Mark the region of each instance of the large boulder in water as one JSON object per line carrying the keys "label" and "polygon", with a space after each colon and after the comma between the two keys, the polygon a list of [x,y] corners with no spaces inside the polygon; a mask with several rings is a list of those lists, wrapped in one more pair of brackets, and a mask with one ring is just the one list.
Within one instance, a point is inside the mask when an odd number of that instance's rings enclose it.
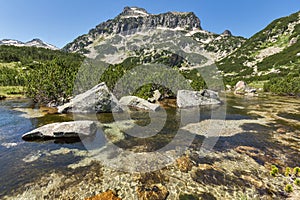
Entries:
{"label": "large boulder in water", "polygon": [[150,111],[158,111],[160,109],[160,105],[151,103],[146,100],[143,99],[135,96],[125,96],[120,99],[120,103],[122,106],[126,106],[134,108],[139,109]]}
{"label": "large boulder in water", "polygon": [[238,81],[235,86],[234,89],[235,93],[246,91],[244,90],[247,88],[247,84],[243,81]]}
{"label": "large boulder in water", "polygon": [[116,97],[110,92],[105,83],[100,83],[91,89],[85,92],[74,97],[70,102],[58,107],[58,113],[69,113],[67,112],[76,113],[104,113],[115,112],[119,112],[123,111]]}
{"label": "large boulder in water", "polygon": [[247,82],[241,81],[240,81],[238,82],[237,83],[234,88],[235,89],[234,92],[236,94],[243,94],[248,95],[248,96],[252,94],[252,96],[256,96],[254,94],[258,91],[254,88],[249,87],[246,83]]}
{"label": "large boulder in water", "polygon": [[77,138],[83,136],[83,137],[95,135],[97,131],[97,125],[95,122],[91,121],[71,121],[73,122],[69,122],[55,123],[49,124],[36,129],[24,134],[22,137],[22,139],[27,141],[40,140],[63,139],[74,138]]}
{"label": "large boulder in water", "polygon": [[183,108],[192,107],[203,105],[212,105],[221,104],[221,102],[219,99],[218,93],[214,91],[208,90],[197,91],[183,90],[179,90],[177,94],[177,105],[179,108]]}

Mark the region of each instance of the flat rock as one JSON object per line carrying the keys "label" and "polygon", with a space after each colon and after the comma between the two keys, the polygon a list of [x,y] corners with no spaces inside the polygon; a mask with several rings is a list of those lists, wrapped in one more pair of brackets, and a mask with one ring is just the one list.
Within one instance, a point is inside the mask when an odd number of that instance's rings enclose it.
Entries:
{"label": "flat rock", "polygon": [[146,100],[143,99],[135,96],[125,96],[120,99],[120,103],[122,106],[126,106],[135,108],[150,111],[158,111],[160,109],[160,105],[151,103]]}
{"label": "flat rock", "polygon": [[221,104],[221,102],[219,99],[218,93],[210,90],[195,91],[183,90],[179,90],[177,94],[177,106],[180,108],[185,108],[198,106],[203,105],[212,105]]}
{"label": "flat rock", "polygon": [[58,113],[103,113],[115,112],[119,112],[123,111],[117,99],[109,90],[105,83],[104,82],[97,85],[91,89],[85,92],[74,97],[70,102],[58,107]]}
{"label": "flat rock", "polygon": [[97,131],[97,126],[95,122],[91,121],[74,121],[70,122],[54,123],[46,125],[24,134],[22,137],[22,139],[27,141],[42,140],[56,139],[71,138],[83,136],[90,136],[94,135]]}

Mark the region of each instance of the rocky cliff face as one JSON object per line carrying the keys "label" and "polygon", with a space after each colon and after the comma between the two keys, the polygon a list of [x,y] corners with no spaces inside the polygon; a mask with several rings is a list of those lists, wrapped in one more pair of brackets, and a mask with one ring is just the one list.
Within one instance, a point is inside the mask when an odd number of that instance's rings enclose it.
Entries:
{"label": "rocky cliff face", "polygon": [[156,15],[148,13],[145,9],[134,7],[125,7],[122,13],[115,18],[102,23],[97,26],[93,29],[89,31],[89,33],[79,37],[72,42],[65,46],[64,49],[69,52],[76,52],[80,51],[84,53],[84,48],[93,43],[98,38],[102,35],[109,34],[117,34],[123,32],[129,31],[135,29],[160,28],[164,28],[182,30],[190,31],[194,29],[201,29],[200,22],[199,18],[192,12],[170,12]]}

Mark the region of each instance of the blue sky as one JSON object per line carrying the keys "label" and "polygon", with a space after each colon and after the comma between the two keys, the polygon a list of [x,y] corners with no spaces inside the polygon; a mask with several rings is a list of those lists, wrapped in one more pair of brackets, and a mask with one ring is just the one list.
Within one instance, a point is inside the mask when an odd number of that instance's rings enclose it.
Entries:
{"label": "blue sky", "polygon": [[73,40],[78,36],[86,33],[100,23],[114,17],[122,11],[125,6],[136,6],[145,8],[148,12],[156,14],[169,11],[192,11],[200,18],[202,28],[213,32],[220,33],[227,29],[231,30],[234,35],[240,35],[245,37],[249,37],[263,28],[275,19],[296,12],[300,10],[300,4],[299,0],[112,0],[108,1],[100,0],[0,0],[0,39],[9,38],[23,41],[27,41],[35,38],[39,38],[49,43],[62,47]]}

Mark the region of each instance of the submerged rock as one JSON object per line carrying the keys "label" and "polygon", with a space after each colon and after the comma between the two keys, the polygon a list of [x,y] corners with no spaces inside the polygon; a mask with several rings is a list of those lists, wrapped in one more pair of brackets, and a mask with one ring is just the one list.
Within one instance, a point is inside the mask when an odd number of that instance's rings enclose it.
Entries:
{"label": "submerged rock", "polygon": [[193,164],[191,160],[188,156],[183,156],[179,158],[176,161],[176,163],[180,171],[183,172],[187,173],[187,172],[191,171],[191,170],[193,166]]}
{"label": "submerged rock", "polygon": [[85,92],[74,97],[70,102],[58,107],[58,113],[95,113],[93,112],[100,113],[117,112],[121,112],[122,110],[120,105],[117,99],[109,90],[105,83],[104,82],[97,85],[91,89]]}
{"label": "submerged rock", "polygon": [[27,141],[40,140],[58,139],[69,138],[77,138],[81,136],[90,136],[94,135],[97,131],[97,126],[95,122],[89,121],[73,121],[71,122],[55,123],[46,125],[29,132],[24,134],[22,137],[22,139]]}
{"label": "submerged rock", "polygon": [[139,200],[166,200],[169,194],[169,193],[166,187],[160,184],[154,184],[156,185],[152,185],[149,187],[141,187],[137,190],[138,194]]}
{"label": "submerged rock", "polygon": [[93,197],[87,198],[84,200],[121,200],[121,198],[117,197],[115,192],[114,192],[110,190],[107,191]]}
{"label": "submerged rock", "polygon": [[143,99],[135,96],[125,96],[120,99],[120,103],[122,106],[126,106],[135,108],[140,109],[151,111],[158,111],[160,109],[160,105],[151,103],[146,100]]}
{"label": "submerged rock", "polygon": [[183,90],[179,90],[177,94],[177,104],[179,108],[196,107],[194,106],[205,105],[212,105],[221,104],[221,102],[219,99],[218,93],[210,90],[196,91]]}

